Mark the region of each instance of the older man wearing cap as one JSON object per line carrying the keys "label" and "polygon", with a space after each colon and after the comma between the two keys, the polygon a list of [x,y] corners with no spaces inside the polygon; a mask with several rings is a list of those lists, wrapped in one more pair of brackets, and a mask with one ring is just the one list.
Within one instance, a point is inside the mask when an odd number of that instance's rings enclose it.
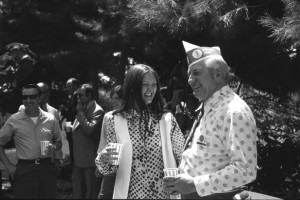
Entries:
{"label": "older man wearing cap", "polygon": [[256,179],[257,169],[257,152],[256,143],[257,131],[255,119],[248,105],[236,94],[228,86],[230,68],[224,60],[221,54],[219,47],[200,47],[183,41],[184,48],[187,54],[188,64],[188,81],[193,90],[193,94],[202,102],[198,109],[199,113],[198,117],[195,121],[185,144],[185,148],[179,168],[180,173],[175,177],[168,177],[164,178],[164,189],[172,194],[181,194],[182,199],[191,199],[195,198],[210,199],[232,199],[236,193],[241,192],[241,186],[250,183]]}

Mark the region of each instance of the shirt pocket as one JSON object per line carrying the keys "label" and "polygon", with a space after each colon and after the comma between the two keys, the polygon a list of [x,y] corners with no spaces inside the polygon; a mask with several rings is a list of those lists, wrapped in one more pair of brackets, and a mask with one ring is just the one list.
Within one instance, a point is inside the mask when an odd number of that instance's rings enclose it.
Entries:
{"label": "shirt pocket", "polygon": [[215,133],[210,131],[206,131],[206,133],[200,135],[198,139],[197,137],[197,149],[200,154],[201,152],[200,156],[201,154],[204,158],[209,157],[216,155],[220,152],[220,150],[222,147],[222,143],[219,138],[219,136]]}
{"label": "shirt pocket", "polygon": [[43,127],[40,129],[41,135],[41,139],[43,140],[47,140],[51,141],[53,136],[52,133],[52,132],[49,128],[45,127]]}

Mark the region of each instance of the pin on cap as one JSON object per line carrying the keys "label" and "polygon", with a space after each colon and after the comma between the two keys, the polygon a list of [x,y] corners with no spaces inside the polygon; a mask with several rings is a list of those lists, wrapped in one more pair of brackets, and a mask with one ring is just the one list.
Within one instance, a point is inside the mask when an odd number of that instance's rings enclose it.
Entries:
{"label": "pin on cap", "polygon": [[189,66],[187,67],[189,67],[202,60],[209,57],[217,56],[221,56],[220,48],[216,46],[212,47],[202,47],[183,41],[183,45],[187,55],[187,59]]}

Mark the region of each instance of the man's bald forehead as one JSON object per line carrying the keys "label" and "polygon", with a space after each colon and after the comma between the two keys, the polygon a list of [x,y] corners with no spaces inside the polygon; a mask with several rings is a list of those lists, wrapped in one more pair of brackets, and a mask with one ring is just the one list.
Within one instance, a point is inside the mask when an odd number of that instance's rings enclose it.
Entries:
{"label": "man's bald forehead", "polygon": [[66,85],[70,85],[71,86],[72,85],[79,86],[79,81],[75,78],[71,78],[67,80]]}
{"label": "man's bald forehead", "polygon": [[49,90],[49,86],[45,83],[43,82],[41,82],[36,85],[43,91],[46,91],[44,90],[48,91]]}

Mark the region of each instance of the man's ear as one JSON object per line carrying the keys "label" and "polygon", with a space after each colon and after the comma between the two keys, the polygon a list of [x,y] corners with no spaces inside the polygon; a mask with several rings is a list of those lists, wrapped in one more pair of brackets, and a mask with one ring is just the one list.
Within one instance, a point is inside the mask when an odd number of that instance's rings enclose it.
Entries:
{"label": "man's ear", "polygon": [[216,69],[215,72],[215,78],[218,79],[222,79],[222,75],[223,77],[222,72],[220,69]]}

